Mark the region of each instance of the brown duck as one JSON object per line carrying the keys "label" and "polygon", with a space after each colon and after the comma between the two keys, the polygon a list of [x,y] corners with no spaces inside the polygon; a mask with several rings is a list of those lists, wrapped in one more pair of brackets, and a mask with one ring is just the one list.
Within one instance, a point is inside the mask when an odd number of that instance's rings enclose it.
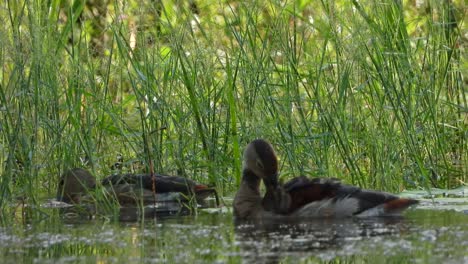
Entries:
{"label": "brown duck", "polygon": [[[278,182],[278,161],[274,150],[270,143],[258,138],[250,143],[245,150],[241,185],[235,197],[233,205],[234,215],[238,218],[244,219],[274,216],[307,217],[350,217],[354,216],[363,217],[374,216],[397,215],[410,206],[417,203],[417,200],[401,198],[389,193],[362,189],[358,187],[342,184],[339,180],[330,178],[308,178],[304,176],[295,178],[283,184]],[[260,183],[262,179],[266,188],[266,193],[262,199],[260,192]]]}
{"label": "brown duck", "polygon": [[[207,186],[185,178],[177,176],[142,174],[125,174],[121,175],[113,175],[102,180],[101,185],[122,205],[152,204],[158,202],[170,202],[175,200],[185,202],[194,197],[199,204],[203,204],[205,199],[211,195],[215,196],[217,205],[219,205],[219,200],[216,190]],[[57,200],[69,203],[81,203],[90,199],[89,193],[97,187],[96,180],[91,173],[84,169],[80,168],[76,168],[67,171],[62,175],[58,187],[57,196]]]}

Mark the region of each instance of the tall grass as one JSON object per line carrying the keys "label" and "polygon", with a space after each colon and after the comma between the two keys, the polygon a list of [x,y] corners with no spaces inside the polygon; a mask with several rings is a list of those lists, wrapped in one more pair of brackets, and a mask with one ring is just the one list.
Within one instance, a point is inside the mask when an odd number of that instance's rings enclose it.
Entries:
{"label": "tall grass", "polygon": [[[33,204],[53,194],[61,172],[70,167],[89,167],[100,179],[111,172],[110,168],[119,153],[124,157],[125,170],[178,174],[215,185],[224,193],[231,193],[239,183],[242,147],[254,138],[262,137],[271,141],[280,153],[282,178],[300,174],[335,177],[365,187],[394,191],[404,188],[452,187],[467,181],[467,94],[462,74],[467,70],[461,52],[466,46],[464,16],[461,1],[444,2],[431,1],[420,7],[401,1],[312,1],[226,2],[198,1],[199,15],[184,4],[163,0],[163,6],[135,5],[122,6],[119,1],[109,4],[103,28],[94,28],[90,8],[77,1],[69,7],[57,1],[5,1],[1,4],[0,61],[3,66],[0,75],[1,156],[0,208],[19,196]],[[104,48],[98,51],[92,44],[101,29]]]}

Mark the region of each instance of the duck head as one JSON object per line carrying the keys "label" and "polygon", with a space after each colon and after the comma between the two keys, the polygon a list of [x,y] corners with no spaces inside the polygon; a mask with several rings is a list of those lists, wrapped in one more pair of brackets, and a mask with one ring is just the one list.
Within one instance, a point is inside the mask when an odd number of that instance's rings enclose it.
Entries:
{"label": "duck head", "polygon": [[65,171],[62,175],[58,186],[57,195],[57,200],[69,203],[79,203],[82,196],[86,195],[90,190],[95,188],[96,184],[96,179],[91,173],[84,169],[80,168],[76,168]]}
{"label": "duck head", "polygon": [[278,183],[278,160],[274,150],[270,143],[262,139],[257,139],[248,144],[244,152],[243,171],[243,177],[251,178],[255,178],[263,180],[266,186],[276,186]]}
{"label": "duck head", "polygon": [[[288,199],[282,199],[283,192],[278,180],[278,160],[274,150],[270,143],[262,139],[256,139],[247,145],[244,152],[243,161],[242,182],[236,195],[233,202],[233,211],[236,218],[241,219],[256,218],[274,214],[271,213],[281,212],[282,203],[287,203]],[[266,188],[265,196],[262,198],[260,191],[260,182],[263,181]]]}
{"label": "duck head", "polygon": [[243,174],[244,180],[248,181],[252,187],[254,186],[255,178],[253,180],[251,175],[250,183],[249,180],[249,174],[253,173],[257,178],[256,186],[258,191],[259,180],[262,179],[266,188],[266,192],[261,203],[263,210],[283,214],[287,211],[290,206],[291,201],[289,196],[279,182],[278,171],[278,159],[271,144],[265,140],[261,139],[258,139],[251,142],[247,147],[244,153],[244,170]]}

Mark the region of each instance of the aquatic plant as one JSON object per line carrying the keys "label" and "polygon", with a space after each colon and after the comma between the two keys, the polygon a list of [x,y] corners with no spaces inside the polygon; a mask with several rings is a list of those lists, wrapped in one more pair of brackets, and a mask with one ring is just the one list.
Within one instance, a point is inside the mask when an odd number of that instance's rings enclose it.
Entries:
{"label": "aquatic plant", "polygon": [[109,174],[118,154],[124,157],[120,171],[151,171],[185,176],[214,185],[222,192],[229,193],[239,184],[242,148],[255,137],[268,138],[278,148],[282,178],[300,174],[340,177],[346,182],[368,188],[396,191],[406,188],[452,187],[466,182],[467,168],[467,95],[462,74],[467,65],[460,52],[467,45],[461,29],[466,29],[461,1],[427,2],[419,6],[412,2],[392,1],[257,1],[246,3],[242,1],[202,1],[182,2],[164,1],[160,4],[115,1],[103,6],[93,6],[93,2],[78,1],[68,4],[57,1],[3,1],[0,5],[0,60],[2,67],[0,74],[0,205],[2,209],[16,198],[35,205],[40,197],[53,197],[60,173],[71,167],[86,167],[101,178]]}

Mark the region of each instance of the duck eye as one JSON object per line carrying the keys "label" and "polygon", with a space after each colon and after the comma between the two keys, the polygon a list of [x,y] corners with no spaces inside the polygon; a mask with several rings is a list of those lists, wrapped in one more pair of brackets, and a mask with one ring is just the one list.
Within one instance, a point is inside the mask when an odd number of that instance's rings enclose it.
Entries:
{"label": "duck eye", "polygon": [[260,160],[256,160],[256,166],[263,170],[264,168],[263,164]]}

